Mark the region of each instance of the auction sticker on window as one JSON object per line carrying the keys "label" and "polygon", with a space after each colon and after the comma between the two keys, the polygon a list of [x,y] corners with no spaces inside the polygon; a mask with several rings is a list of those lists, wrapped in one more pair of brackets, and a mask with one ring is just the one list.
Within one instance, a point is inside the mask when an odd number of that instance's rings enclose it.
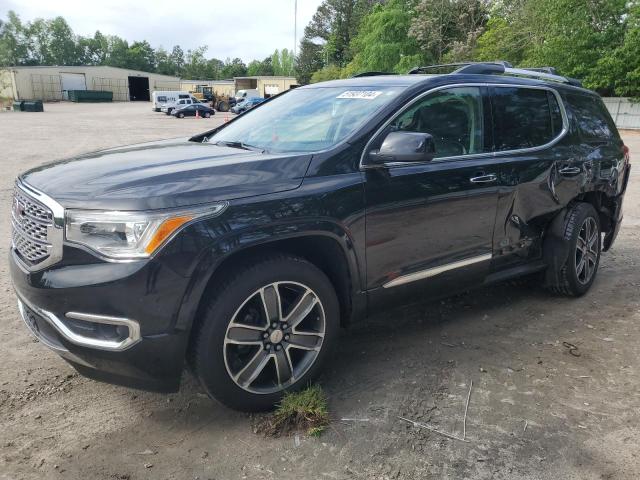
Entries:
{"label": "auction sticker on window", "polygon": [[377,97],[382,94],[382,91],[368,91],[360,90],[358,91],[346,91],[337,96],[336,98],[353,99],[360,99],[371,100]]}

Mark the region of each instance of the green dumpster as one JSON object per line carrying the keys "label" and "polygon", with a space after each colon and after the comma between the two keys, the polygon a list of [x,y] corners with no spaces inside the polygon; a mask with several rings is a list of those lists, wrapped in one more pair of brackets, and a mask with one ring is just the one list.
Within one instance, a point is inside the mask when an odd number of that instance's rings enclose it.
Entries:
{"label": "green dumpster", "polygon": [[69,100],[73,102],[80,102],[84,103],[93,102],[113,102],[113,92],[109,91],[83,90],[68,90],[68,96]]}
{"label": "green dumpster", "polygon": [[24,104],[23,111],[30,112],[42,112],[44,111],[43,106],[43,102],[40,100],[35,100],[33,101],[24,101],[23,104]]}

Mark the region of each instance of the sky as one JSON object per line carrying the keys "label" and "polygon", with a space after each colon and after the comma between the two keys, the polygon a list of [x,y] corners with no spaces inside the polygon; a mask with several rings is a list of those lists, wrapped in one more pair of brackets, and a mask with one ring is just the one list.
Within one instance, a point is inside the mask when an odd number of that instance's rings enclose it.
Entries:
{"label": "sky", "polygon": [[[38,17],[47,18],[63,16],[77,35],[92,36],[97,29],[104,33],[117,35],[129,41],[146,40],[155,48],[161,46],[169,50],[178,43],[185,51],[203,45],[208,47],[205,57],[222,59],[239,57],[246,62],[255,59],[261,60],[271,54],[277,48],[294,48],[294,0],[211,0],[183,2],[172,0],[0,0],[0,18],[6,18],[8,10],[14,10],[23,21],[30,21]],[[304,29],[322,0],[298,0],[298,45]]]}

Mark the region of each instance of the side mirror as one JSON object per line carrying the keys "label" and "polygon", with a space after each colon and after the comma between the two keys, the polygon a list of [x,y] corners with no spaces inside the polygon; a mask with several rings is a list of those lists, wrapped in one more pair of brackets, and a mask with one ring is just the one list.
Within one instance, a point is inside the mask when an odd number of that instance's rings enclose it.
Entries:
{"label": "side mirror", "polygon": [[379,150],[373,150],[369,152],[369,156],[375,163],[396,162],[422,162],[431,161],[435,156],[435,144],[431,135],[426,133],[402,131],[391,131],[385,138]]}

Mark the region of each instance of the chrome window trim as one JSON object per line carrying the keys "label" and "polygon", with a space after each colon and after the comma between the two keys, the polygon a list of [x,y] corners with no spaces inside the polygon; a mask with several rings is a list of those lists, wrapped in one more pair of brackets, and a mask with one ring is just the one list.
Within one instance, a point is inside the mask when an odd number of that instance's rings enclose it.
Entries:
{"label": "chrome window trim", "polygon": [[[46,321],[64,338],[68,341],[79,346],[108,351],[122,351],[129,348],[141,340],[141,336],[139,323],[133,319],[75,312],[68,312],[66,316],[74,319],[113,325],[124,325],[128,327],[129,335],[125,340],[117,341],[101,340],[83,336],[74,332],[65,325],[64,322],[53,313],[49,311],[36,306],[23,298],[19,298],[19,307],[22,316],[23,314],[22,302]],[[43,342],[45,345],[58,351],[61,349],[50,346],[49,342]],[[41,336],[36,335],[38,339],[42,341]]]}
{"label": "chrome window trim", "polygon": [[[39,203],[51,211],[53,218],[53,224],[47,226],[47,243],[51,245],[49,252],[49,256],[42,261],[36,264],[30,265],[20,258],[17,254],[14,247],[11,248],[14,258],[23,269],[29,272],[38,271],[59,262],[62,258],[63,253],[64,231],[64,221],[65,209],[56,201],[44,193],[28,184],[20,179],[17,179],[14,186],[35,203]],[[37,243],[44,243],[39,241],[34,240]],[[16,228],[15,227],[12,221],[12,228]]]}
{"label": "chrome window trim", "polygon": [[[505,83],[458,83],[435,87],[419,94],[406,104],[381,126],[368,141],[361,155],[359,165],[360,170],[383,168],[430,164],[436,162],[442,162],[464,160],[475,158],[494,158],[509,154],[520,154],[534,152],[550,148],[561,140],[569,130],[569,122],[564,103],[558,91],[548,86],[540,85],[529,85]],[[387,162],[378,164],[365,162],[366,155],[375,139],[398,117],[423,98],[435,92],[448,89],[465,87],[474,87],[521,88],[543,90],[551,92],[555,97],[559,106],[563,123],[563,127],[559,134],[546,144],[534,147],[519,149],[490,152],[481,152],[455,156],[441,157],[425,162]]]}
{"label": "chrome window trim", "polygon": [[468,258],[439,266],[400,276],[382,285],[385,289],[407,284],[420,280],[432,277],[448,271],[468,266],[473,264],[491,260],[493,256],[491,253]]}

